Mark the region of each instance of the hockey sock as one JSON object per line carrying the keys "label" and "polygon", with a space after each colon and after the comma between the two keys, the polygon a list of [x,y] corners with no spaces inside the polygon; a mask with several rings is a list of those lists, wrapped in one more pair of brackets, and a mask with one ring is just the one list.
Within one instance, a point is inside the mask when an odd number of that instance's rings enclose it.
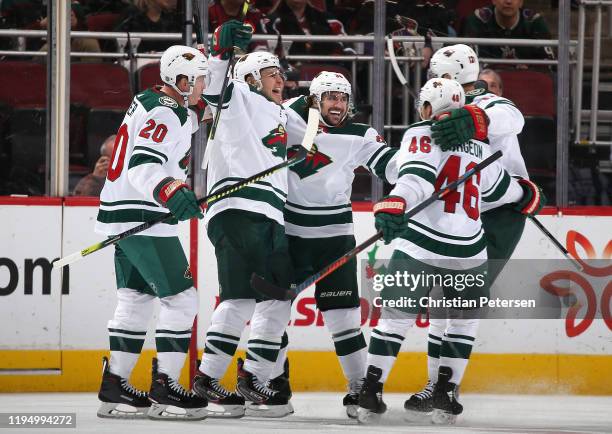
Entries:
{"label": "hockey sock", "polygon": [[118,375],[122,378],[129,378],[141,352],[146,336],[146,331],[134,331],[117,328],[108,327],[111,356],[110,368],[111,373]]}
{"label": "hockey sock", "polygon": [[247,299],[236,299],[222,301],[214,311],[211,320],[211,324],[207,332],[203,357],[200,367],[200,371],[213,378],[219,379],[224,375],[236,351],[243,330],[248,320],[252,315],[255,308],[255,300]]}
{"label": "hockey sock", "polygon": [[372,365],[377,367],[382,370],[381,382],[385,382],[392,368],[398,354],[407,331],[414,323],[415,319],[383,319],[379,320],[378,326],[371,333],[366,365],[368,366]]}
{"label": "hockey sock", "polygon": [[461,382],[471,353],[479,323],[479,319],[451,319],[446,332],[443,338],[440,353],[440,367],[447,366],[451,368],[453,373],[450,382],[459,385]]}
{"label": "hockey sock", "polygon": [[289,342],[287,333],[285,332],[282,337],[280,350],[274,367],[270,375],[270,378],[273,379],[278,377],[284,374],[284,364],[287,357],[288,345]]}
{"label": "hockey sock", "polygon": [[169,378],[177,380],[183,367],[191,338],[191,330],[198,307],[198,297],[194,288],[190,288],[180,293],[160,299],[161,305],[156,332],[156,344],[159,372],[167,374]]}
{"label": "hockey sock", "polygon": [[446,326],[446,319],[434,319],[430,318],[429,322],[428,337],[428,355],[427,359],[428,379],[434,383],[437,382],[440,351],[442,340]]}
{"label": "hockey sock", "polygon": [[280,351],[283,335],[290,317],[291,305],[290,301],[267,300],[257,303],[251,322],[251,331],[248,342],[246,360],[244,366],[245,370],[255,375],[259,381],[265,382],[270,379]]}
{"label": "hockey sock", "polygon": [[129,288],[118,288],[117,293],[117,306],[113,318],[108,323],[109,340],[111,355],[109,368],[110,372],[123,378],[129,378],[141,352],[146,336],[147,325],[153,310],[155,297]]}
{"label": "hockey sock", "polygon": [[345,376],[349,381],[361,379],[365,376],[367,352],[365,339],[360,327],[361,317],[361,307],[346,309],[333,309],[322,312],[325,324],[331,333],[337,355],[343,370]]}

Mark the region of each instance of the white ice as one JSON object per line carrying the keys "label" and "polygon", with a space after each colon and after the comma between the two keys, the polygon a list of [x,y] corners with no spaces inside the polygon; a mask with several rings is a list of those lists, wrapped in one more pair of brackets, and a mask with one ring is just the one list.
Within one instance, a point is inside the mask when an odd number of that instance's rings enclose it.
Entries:
{"label": "white ice", "polygon": [[482,433],[554,433],[612,432],[612,397],[540,395],[495,395],[461,394],[461,401],[465,408],[455,426],[410,425],[403,421],[403,403],[408,394],[385,394],[384,399],[389,408],[378,426],[363,426],[347,418],[341,405],[342,394],[336,393],[295,393],[292,400],[296,413],[283,419],[261,419],[247,417],[235,420],[208,419],[196,422],[162,422],[146,420],[117,420],[101,419],[96,416],[99,401],[94,393],[22,393],[18,394],[0,394],[0,413],[33,412],[63,413],[76,412],[77,429],[16,429],[14,433],[107,433],[111,434],[202,433],[228,434],[275,433],[307,433],[376,432],[429,433],[446,432],[456,434],[473,432]]}

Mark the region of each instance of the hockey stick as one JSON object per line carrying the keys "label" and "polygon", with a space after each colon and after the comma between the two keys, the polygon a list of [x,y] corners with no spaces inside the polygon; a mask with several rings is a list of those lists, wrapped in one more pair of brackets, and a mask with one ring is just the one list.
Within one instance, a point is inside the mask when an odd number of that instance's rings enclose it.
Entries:
{"label": "hockey stick", "polygon": [[[307,158],[318,130],[319,116],[319,111],[311,107],[309,111],[307,128],[300,149],[296,155],[285,161],[245,179],[235,184],[230,185],[199,199],[198,204],[211,203],[229,195],[274,173],[282,169],[299,163]],[[82,250],[59,259],[53,262],[53,267],[58,268],[75,262],[82,258],[113,244],[123,240],[128,237],[146,230],[157,224],[171,220],[173,216],[170,212],[162,215],[126,231],[111,237],[101,242],[90,246]]]}
{"label": "hockey stick", "polygon": [[401,70],[397,61],[394,49],[393,41],[391,37],[386,38],[387,49],[392,67],[401,85],[406,87],[411,96],[416,100],[418,100],[418,97],[408,84],[407,80],[403,74]]}
{"label": "hockey stick", "polygon": [[[234,51],[234,47],[232,47],[225,75],[220,94],[219,102],[219,106],[215,115],[211,128],[208,140],[213,140],[215,137],[216,131],[219,121],[227,88],[229,83],[229,79],[231,74],[233,65],[235,61]],[[241,21],[244,23],[245,18],[247,14],[250,0],[246,0],[243,6],[241,13]]]}
{"label": "hockey stick", "polygon": [[[281,288],[267,281],[261,277],[253,273],[251,277],[251,286],[257,291],[263,295],[270,298],[280,300],[292,300],[296,298],[298,294],[332,273],[353,258],[372,244],[381,239],[383,235],[382,230],[375,234],[316,273],[309,277],[301,283],[297,285],[292,285],[290,289]],[[405,214],[408,219],[412,217],[433,203],[437,200],[441,199],[454,190],[472,176],[483,169],[502,156],[502,152],[498,151],[479,163],[455,181],[451,183],[441,190],[435,192],[428,198],[417,205]]]}
{"label": "hockey stick", "polygon": [[550,233],[542,223],[534,216],[529,216],[529,218],[535,225],[551,242],[572,264],[578,271],[584,271],[584,267],[575,259],[571,256],[567,249],[558,241],[554,235]]}

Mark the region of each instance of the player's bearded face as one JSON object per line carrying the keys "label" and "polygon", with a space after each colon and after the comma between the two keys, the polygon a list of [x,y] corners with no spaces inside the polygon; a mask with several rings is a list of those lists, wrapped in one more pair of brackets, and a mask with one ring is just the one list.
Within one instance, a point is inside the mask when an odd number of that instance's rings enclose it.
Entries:
{"label": "player's bearded face", "polygon": [[282,95],[285,79],[285,77],[282,71],[275,67],[268,67],[270,68],[265,68],[260,71],[262,88],[262,93],[274,101],[279,105],[282,101]]}
{"label": "player's bearded face", "polygon": [[201,76],[196,79],[195,84],[193,88],[193,92],[191,94],[188,99],[189,101],[189,105],[196,105],[198,102],[205,88],[205,76]]}
{"label": "player's bearded face", "polygon": [[321,108],[321,114],[328,124],[334,126],[339,124],[344,118],[348,110],[349,97],[346,93],[340,92],[327,92],[322,95]]}

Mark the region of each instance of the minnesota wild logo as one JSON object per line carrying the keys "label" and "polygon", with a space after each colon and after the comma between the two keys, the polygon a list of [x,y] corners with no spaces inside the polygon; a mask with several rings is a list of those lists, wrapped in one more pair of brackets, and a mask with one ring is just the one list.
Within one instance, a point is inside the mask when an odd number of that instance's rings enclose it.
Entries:
{"label": "minnesota wild logo", "polygon": [[[334,161],[329,156],[319,151],[317,146],[314,143],[306,159],[301,162],[290,167],[290,169],[298,175],[302,179],[315,174],[321,169],[332,163]],[[291,147],[288,151],[288,157],[290,158],[296,154],[300,146],[296,145]]]}
{"label": "minnesota wild logo", "polygon": [[187,173],[189,169],[189,165],[191,160],[191,150],[189,149],[181,159],[178,164],[180,165],[178,166],[186,172],[184,173]]}
{"label": "minnesota wild logo", "polygon": [[271,150],[273,155],[281,158],[285,158],[286,154],[287,138],[287,133],[283,126],[279,124],[278,127],[270,131],[269,134],[262,139],[262,143]]}

